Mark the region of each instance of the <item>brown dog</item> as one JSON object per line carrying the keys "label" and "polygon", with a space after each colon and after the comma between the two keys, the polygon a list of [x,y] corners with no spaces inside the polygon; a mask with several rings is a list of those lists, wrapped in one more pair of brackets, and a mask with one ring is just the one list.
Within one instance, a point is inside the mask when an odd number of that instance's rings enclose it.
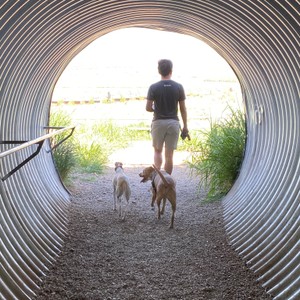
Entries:
{"label": "brown dog", "polygon": [[[170,228],[174,228],[174,222],[176,207],[176,183],[174,178],[169,174],[163,170],[159,170],[154,165],[144,169],[139,175],[139,176],[144,178],[140,182],[145,182],[151,179],[152,183],[152,200],[151,205],[153,208],[155,200],[158,207],[158,219],[160,219],[161,215],[164,214],[166,202],[166,199],[168,199],[171,205],[172,211],[171,221]],[[162,209],[160,209],[161,200],[163,200],[163,204]]]}

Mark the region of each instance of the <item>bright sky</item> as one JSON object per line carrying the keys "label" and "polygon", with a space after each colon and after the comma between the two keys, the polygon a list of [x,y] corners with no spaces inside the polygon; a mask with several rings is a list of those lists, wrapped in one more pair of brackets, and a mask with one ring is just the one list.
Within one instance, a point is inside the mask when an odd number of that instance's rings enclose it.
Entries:
{"label": "bright sky", "polygon": [[67,87],[81,88],[86,93],[97,87],[147,87],[152,83],[160,79],[157,69],[157,61],[162,58],[167,58],[173,60],[173,75],[172,79],[179,81],[188,89],[192,86],[201,84],[204,79],[236,79],[235,75],[224,59],[211,48],[203,42],[193,37],[181,34],[169,32],[138,28],[129,28],[127,29],[117,30],[103,36],[93,42],[76,56],[65,70],[57,84],[54,98],[59,96],[63,87],[65,92]]}

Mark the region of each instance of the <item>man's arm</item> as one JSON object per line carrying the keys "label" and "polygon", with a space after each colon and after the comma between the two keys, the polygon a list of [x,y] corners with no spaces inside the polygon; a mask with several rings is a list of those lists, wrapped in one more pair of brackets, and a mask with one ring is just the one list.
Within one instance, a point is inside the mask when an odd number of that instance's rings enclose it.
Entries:
{"label": "man's arm", "polygon": [[180,112],[181,114],[183,124],[183,128],[182,131],[186,133],[188,133],[187,118],[187,112],[186,108],[185,101],[179,101]]}
{"label": "man's arm", "polygon": [[153,102],[155,101],[151,100],[148,100],[147,98],[146,107],[146,111],[150,112],[154,112],[153,106]]}

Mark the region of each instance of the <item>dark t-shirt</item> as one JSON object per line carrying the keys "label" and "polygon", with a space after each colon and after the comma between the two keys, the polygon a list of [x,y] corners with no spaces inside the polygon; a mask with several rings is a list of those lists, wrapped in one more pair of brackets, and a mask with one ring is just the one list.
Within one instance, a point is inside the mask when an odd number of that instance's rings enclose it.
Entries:
{"label": "dark t-shirt", "polygon": [[158,82],[151,85],[148,91],[147,100],[153,100],[155,107],[153,120],[162,119],[172,119],[179,120],[178,115],[178,101],[185,101],[185,93],[182,85],[172,80],[162,80]]}

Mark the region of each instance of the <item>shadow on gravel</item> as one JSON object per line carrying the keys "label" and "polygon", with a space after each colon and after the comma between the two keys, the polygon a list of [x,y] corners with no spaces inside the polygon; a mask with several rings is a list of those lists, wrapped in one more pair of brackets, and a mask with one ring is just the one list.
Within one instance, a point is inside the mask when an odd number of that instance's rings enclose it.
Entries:
{"label": "shadow on gravel", "polygon": [[113,168],[108,166],[103,175],[73,174],[74,183],[70,190],[72,194],[69,215],[69,232],[61,255],[47,273],[35,298],[39,300],[79,299],[94,300],[116,299],[120,300],[131,299],[151,300],[174,299],[192,300],[209,299],[271,299],[257,282],[254,275],[231,248],[226,238],[223,224],[221,203],[202,204],[201,201],[205,194],[197,189],[197,180],[189,176],[189,172],[184,165],[176,165],[173,174],[177,180],[177,208],[174,230],[169,229],[170,207],[168,203],[166,213],[159,222],[156,217],[156,211],[151,210],[150,203],[151,195],[149,189],[151,183],[140,183],[139,173],[147,165],[124,165],[124,169],[130,180],[132,195],[126,219],[123,223],[113,209],[112,188]]}

